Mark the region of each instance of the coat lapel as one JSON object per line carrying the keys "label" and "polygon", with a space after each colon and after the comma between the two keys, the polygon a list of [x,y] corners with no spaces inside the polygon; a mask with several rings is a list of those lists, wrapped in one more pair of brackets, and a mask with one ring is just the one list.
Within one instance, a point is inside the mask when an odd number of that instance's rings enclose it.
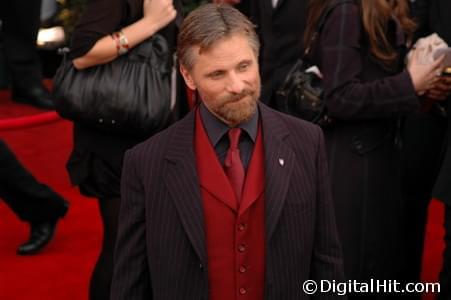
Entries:
{"label": "coat lapel", "polygon": [[295,157],[294,153],[290,148],[285,141],[289,134],[288,129],[278,114],[278,113],[269,108],[261,104],[259,105],[262,118],[263,135],[264,141],[265,163],[265,224],[266,238],[267,242],[270,240],[278,221],[285,202],[288,189],[294,164]]}
{"label": "coat lapel", "polygon": [[[206,265],[207,261],[205,239],[204,221],[202,204],[200,192],[198,175],[197,175],[195,158],[193,142],[194,138],[194,114],[195,110],[192,110],[184,119],[177,123],[174,133],[171,138],[166,156],[168,165],[167,172],[164,173],[164,181],[174,202],[184,228],[192,244],[202,263]],[[177,185],[173,184],[177,181]]]}

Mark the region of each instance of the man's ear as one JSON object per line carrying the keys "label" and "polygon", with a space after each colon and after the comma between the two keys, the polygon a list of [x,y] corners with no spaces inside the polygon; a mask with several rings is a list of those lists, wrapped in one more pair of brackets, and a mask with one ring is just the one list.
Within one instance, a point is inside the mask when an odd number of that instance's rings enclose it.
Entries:
{"label": "man's ear", "polygon": [[192,77],[189,71],[182,65],[180,65],[180,68],[179,68],[182,75],[187,86],[192,90],[196,90],[196,86]]}

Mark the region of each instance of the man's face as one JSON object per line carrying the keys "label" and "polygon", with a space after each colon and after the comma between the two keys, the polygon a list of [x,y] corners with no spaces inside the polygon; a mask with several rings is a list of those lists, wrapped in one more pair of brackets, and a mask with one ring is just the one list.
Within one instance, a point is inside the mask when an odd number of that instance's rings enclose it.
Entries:
{"label": "man's face", "polygon": [[193,50],[196,56],[192,70],[188,70],[181,65],[181,71],[188,86],[193,90],[197,89],[200,96],[207,109],[224,122],[230,126],[235,126],[250,119],[255,112],[258,100],[260,96],[260,81],[257,57],[250,46],[246,36],[240,34],[236,34],[220,40],[209,49],[199,54],[199,47]]}

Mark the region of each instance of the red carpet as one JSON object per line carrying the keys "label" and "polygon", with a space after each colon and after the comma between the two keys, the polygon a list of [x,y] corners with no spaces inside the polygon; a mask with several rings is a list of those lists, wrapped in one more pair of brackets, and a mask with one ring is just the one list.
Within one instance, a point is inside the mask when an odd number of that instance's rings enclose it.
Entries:
{"label": "red carpet", "polygon": [[9,93],[0,91],[0,120],[7,118],[15,118],[31,114],[37,121],[37,125],[25,124],[30,126],[23,129],[14,128],[6,126],[0,127],[0,137],[5,140],[14,151],[22,163],[42,182],[48,184],[70,201],[71,206],[67,215],[59,224],[55,238],[42,254],[28,257],[15,256],[16,247],[28,238],[28,226],[17,218],[1,200],[0,205],[0,299],[11,300],[33,299],[46,300],[61,299],[74,300],[87,299],[89,278],[98,253],[101,241],[101,225],[95,200],[83,198],[76,189],[71,187],[65,169],[65,164],[72,145],[71,123],[58,118],[48,119],[50,113],[27,106],[14,104],[7,100]]}
{"label": "red carpet", "polygon": [[[87,299],[89,277],[100,248],[101,236],[101,227],[96,201],[82,197],[75,188],[71,188],[65,169],[65,164],[71,148],[71,123],[57,118],[54,114],[23,105],[14,104],[9,99],[9,92],[0,90],[0,138],[4,139],[13,150],[24,165],[42,182],[48,184],[70,201],[71,206],[68,214],[59,224],[55,238],[44,252],[36,256],[24,257],[15,255],[16,247],[28,237],[28,226],[16,218],[1,200],[0,203],[0,299],[13,300],[29,299],[34,300],[78,300]],[[423,282],[436,282],[441,265],[443,208],[439,202],[433,200],[429,209],[429,221],[426,233],[426,243],[423,266]],[[28,115],[33,118],[20,118]],[[433,299],[429,296],[423,299]]]}

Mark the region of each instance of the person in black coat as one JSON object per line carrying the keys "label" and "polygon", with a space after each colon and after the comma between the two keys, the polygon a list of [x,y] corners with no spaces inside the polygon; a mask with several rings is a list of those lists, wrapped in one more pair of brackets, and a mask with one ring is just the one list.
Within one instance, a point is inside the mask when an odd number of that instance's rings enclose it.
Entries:
{"label": "person in black coat", "polygon": [[[181,5],[180,0],[113,0],[91,0],[86,3],[84,12],[76,26],[72,38],[69,55],[75,68],[83,69],[110,62],[158,32],[167,39],[171,51],[175,49],[177,23],[182,20]],[[67,164],[71,182],[79,187],[81,193],[86,196],[97,198],[99,203],[100,214],[104,228],[102,248],[91,278],[89,294],[90,299],[109,299],[113,265],[113,258],[121,196],[120,185],[123,157],[125,151],[145,139],[146,137],[103,131],[89,126],[80,122],[74,122],[74,147]]]}
{"label": "person in black coat", "polygon": [[[328,115],[334,122],[329,126],[324,128],[339,234],[343,247],[346,279],[365,281],[371,279],[403,279],[405,264],[404,238],[406,231],[404,219],[404,205],[401,192],[399,124],[401,116],[419,109],[420,102],[416,94],[425,90],[435,82],[435,73],[439,65],[424,66],[419,63],[417,54],[413,63],[405,69],[404,60],[408,39],[413,34],[414,24],[408,17],[407,1],[388,2],[384,0],[371,0],[351,1],[341,0],[319,1],[313,0],[310,7],[305,40],[310,40],[315,33],[317,23],[323,13],[333,7],[317,40],[313,46],[311,59],[319,68],[323,75],[324,96]],[[391,295],[374,295],[382,298]]]}
{"label": "person in black coat", "polygon": [[0,196],[5,202],[21,220],[29,223],[30,227],[30,236],[28,241],[18,247],[17,254],[22,255],[29,255],[37,253],[45,247],[51,240],[54,234],[55,228],[57,223],[60,218],[64,217],[68,209],[68,203],[59,195],[52,190],[47,186],[38,182],[20,163],[4,141],[0,139]]}
{"label": "person in black coat", "polygon": [[[412,226],[420,227],[423,234],[426,221],[427,206],[431,197],[443,201],[445,205],[445,220],[444,224],[445,230],[445,250],[443,256],[442,270],[440,274],[441,292],[438,299],[451,299],[451,146],[451,122],[450,111],[451,73],[447,76],[443,76],[441,88],[434,93],[425,94],[428,98],[437,101],[433,106],[440,108],[416,115],[415,118],[410,118],[405,129],[405,135],[410,141],[408,152],[406,167],[411,166],[406,172],[410,180],[406,185],[411,192],[413,204]],[[419,26],[416,37],[423,37],[435,32],[451,47],[451,2],[447,0],[415,0],[412,5],[414,16],[418,19]],[[423,236],[419,235],[413,242],[411,249],[417,253],[416,264],[420,267],[423,242]]]}
{"label": "person in black coat", "polygon": [[6,61],[11,72],[12,90],[12,100],[19,102],[29,104],[46,109],[53,108],[53,104],[51,96],[46,88],[42,85],[42,73],[40,61],[36,46],[36,41],[40,23],[41,0],[2,0],[0,3],[0,16],[4,48]]}

